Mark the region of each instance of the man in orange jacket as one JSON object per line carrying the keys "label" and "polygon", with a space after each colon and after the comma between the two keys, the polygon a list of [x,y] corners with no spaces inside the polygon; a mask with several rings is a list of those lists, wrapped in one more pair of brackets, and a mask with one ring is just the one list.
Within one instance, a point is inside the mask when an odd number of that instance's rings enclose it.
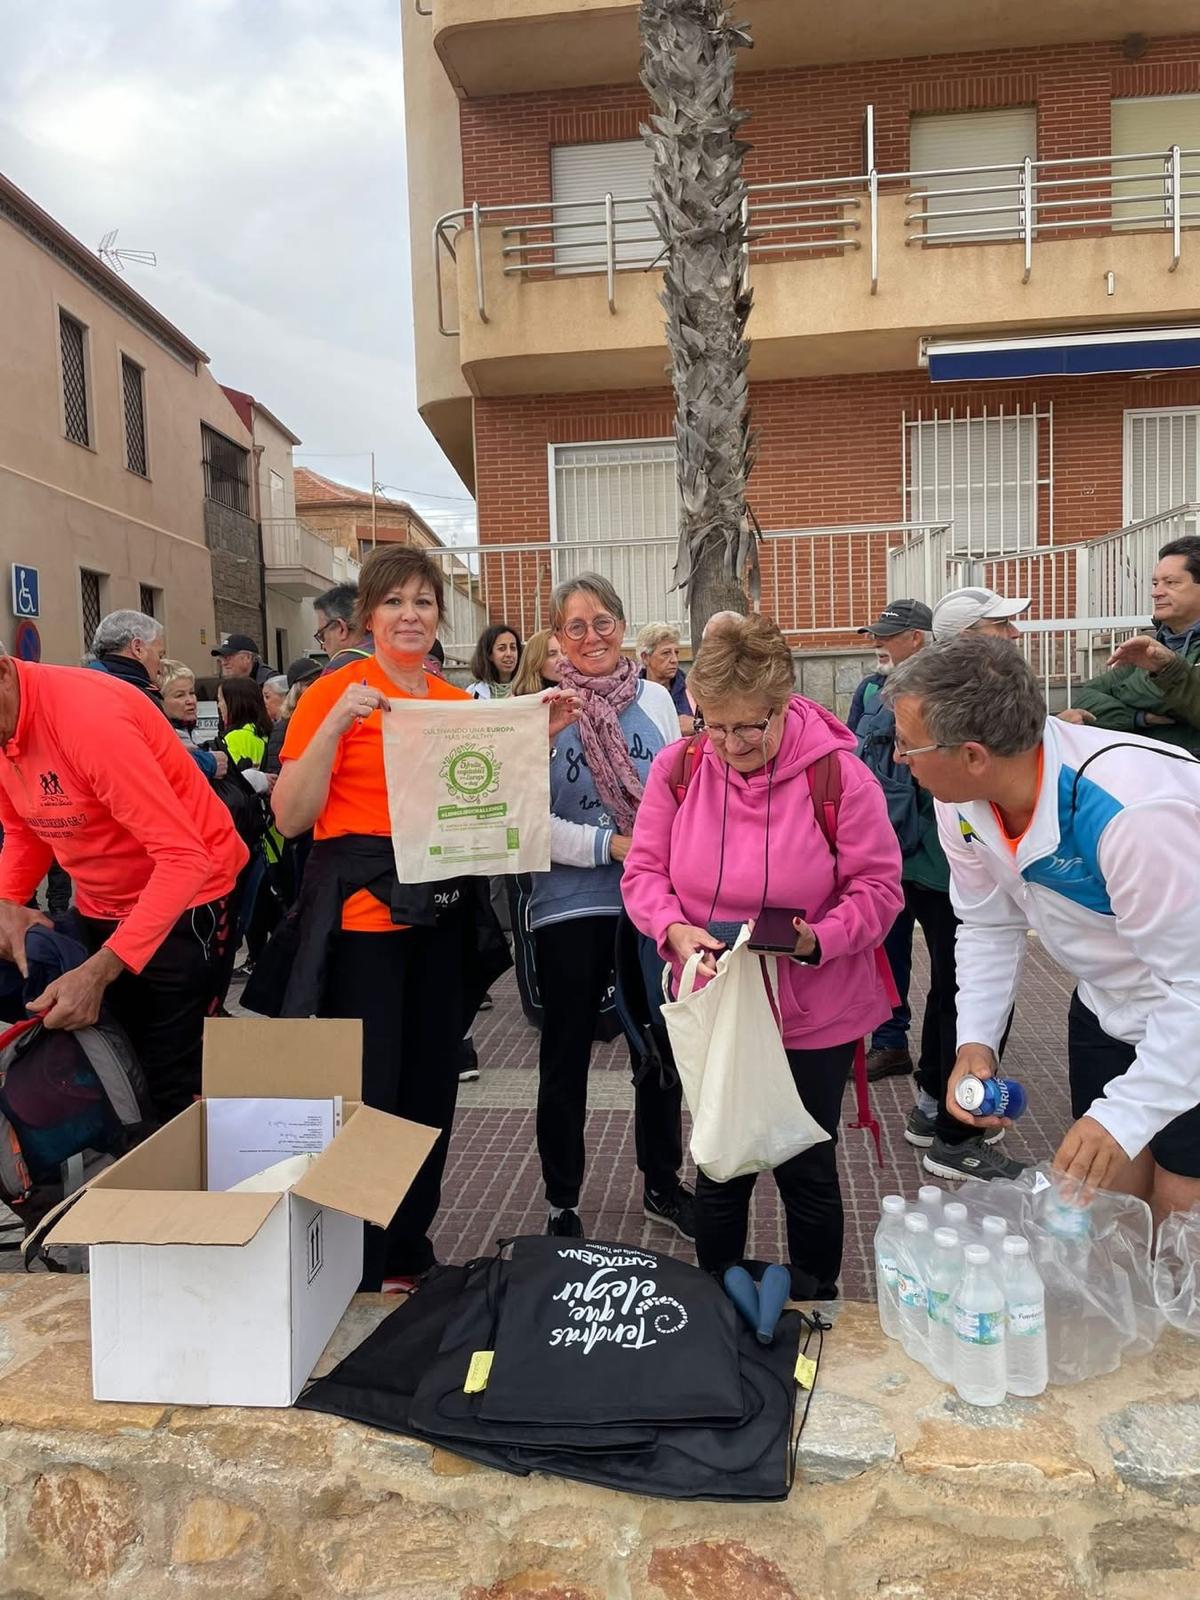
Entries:
{"label": "man in orange jacket", "polygon": [[79,922],[91,955],[81,966],[59,978],[29,1004],[49,1028],[81,1028],[96,1021],[103,1001],[130,1034],[160,1117],[175,1116],[199,1092],[203,1018],[218,1000],[229,947],[227,901],[248,854],[223,806],[158,708],[131,686],[93,671],[28,663],[0,653],[0,819],[5,835],[0,857],[0,954],[27,971],[23,941],[29,925],[47,920],[25,904],[55,856],[74,882]]}

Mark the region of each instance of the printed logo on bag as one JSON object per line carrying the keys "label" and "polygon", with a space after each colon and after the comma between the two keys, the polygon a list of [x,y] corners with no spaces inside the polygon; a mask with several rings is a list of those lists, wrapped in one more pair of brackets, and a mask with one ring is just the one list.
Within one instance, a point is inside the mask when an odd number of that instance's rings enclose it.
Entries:
{"label": "printed logo on bag", "polygon": [[323,1211],[318,1211],[309,1224],[307,1236],[308,1254],[308,1283],[311,1284],[323,1266]]}
{"label": "printed logo on bag", "polygon": [[442,763],[440,775],[451,795],[466,801],[475,801],[495,791],[499,784],[501,768],[493,746],[461,745],[450,752]]}
{"label": "printed logo on bag", "polygon": [[560,1249],[560,1257],[596,1267],[590,1275],[566,1283],[553,1297],[571,1325],[550,1330],[550,1347],[578,1345],[586,1356],[602,1343],[611,1343],[622,1349],[640,1349],[655,1345],[659,1339],[682,1331],[688,1324],[688,1314],[679,1299],[658,1293],[657,1279],[641,1269],[659,1267],[656,1258],[631,1252],[614,1252],[593,1247]]}

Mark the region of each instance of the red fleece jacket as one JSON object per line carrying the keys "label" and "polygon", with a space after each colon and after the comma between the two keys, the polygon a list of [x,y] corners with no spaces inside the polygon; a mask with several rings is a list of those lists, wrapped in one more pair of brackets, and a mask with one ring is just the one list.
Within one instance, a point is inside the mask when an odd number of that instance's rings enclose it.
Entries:
{"label": "red fleece jacket", "polygon": [[0,753],[0,818],[5,832],[0,858],[0,899],[24,904],[55,858],[74,881],[77,907],[83,915],[120,923],[106,945],[134,973],[148,962],[176,920],[187,910],[229,894],[248,855],[226,809],[163,714],[142,692],[103,673],[15,661],[21,693],[17,730]]}

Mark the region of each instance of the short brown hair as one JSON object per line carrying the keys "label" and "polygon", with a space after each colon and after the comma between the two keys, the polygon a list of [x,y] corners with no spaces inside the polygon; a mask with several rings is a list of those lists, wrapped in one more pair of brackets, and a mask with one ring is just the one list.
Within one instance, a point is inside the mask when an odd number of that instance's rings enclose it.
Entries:
{"label": "short brown hair", "polygon": [[777,624],[767,617],[753,615],[726,620],[703,641],[687,681],[689,691],[698,705],[718,705],[732,699],[762,696],[775,711],[782,708],[795,691],[792,654]]}
{"label": "short brown hair", "polygon": [[402,588],[415,579],[428,584],[435,596],[440,621],[445,617],[444,580],[440,566],[422,550],[408,545],[376,546],[363,564],[359,575],[356,623],[361,632],[368,632],[372,613],[394,589]]}

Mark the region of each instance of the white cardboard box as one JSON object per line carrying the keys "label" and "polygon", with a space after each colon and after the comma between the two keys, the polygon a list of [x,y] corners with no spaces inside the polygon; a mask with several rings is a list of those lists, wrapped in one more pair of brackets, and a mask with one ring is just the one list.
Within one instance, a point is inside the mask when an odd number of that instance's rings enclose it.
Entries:
{"label": "white cardboard box", "polygon": [[202,1089],[207,1097],[343,1098],[343,1127],[299,1181],[285,1193],[208,1192],[205,1185],[205,1112],[203,1102],[193,1105],[96,1178],[49,1231],[47,1245],[89,1245],[93,1392],[97,1400],[210,1405],[287,1406],[294,1402],[362,1278],[362,1221],[387,1226],[436,1140],[438,1131],[361,1105],[361,1023],[343,1020],[230,1018],[206,1022]]}

